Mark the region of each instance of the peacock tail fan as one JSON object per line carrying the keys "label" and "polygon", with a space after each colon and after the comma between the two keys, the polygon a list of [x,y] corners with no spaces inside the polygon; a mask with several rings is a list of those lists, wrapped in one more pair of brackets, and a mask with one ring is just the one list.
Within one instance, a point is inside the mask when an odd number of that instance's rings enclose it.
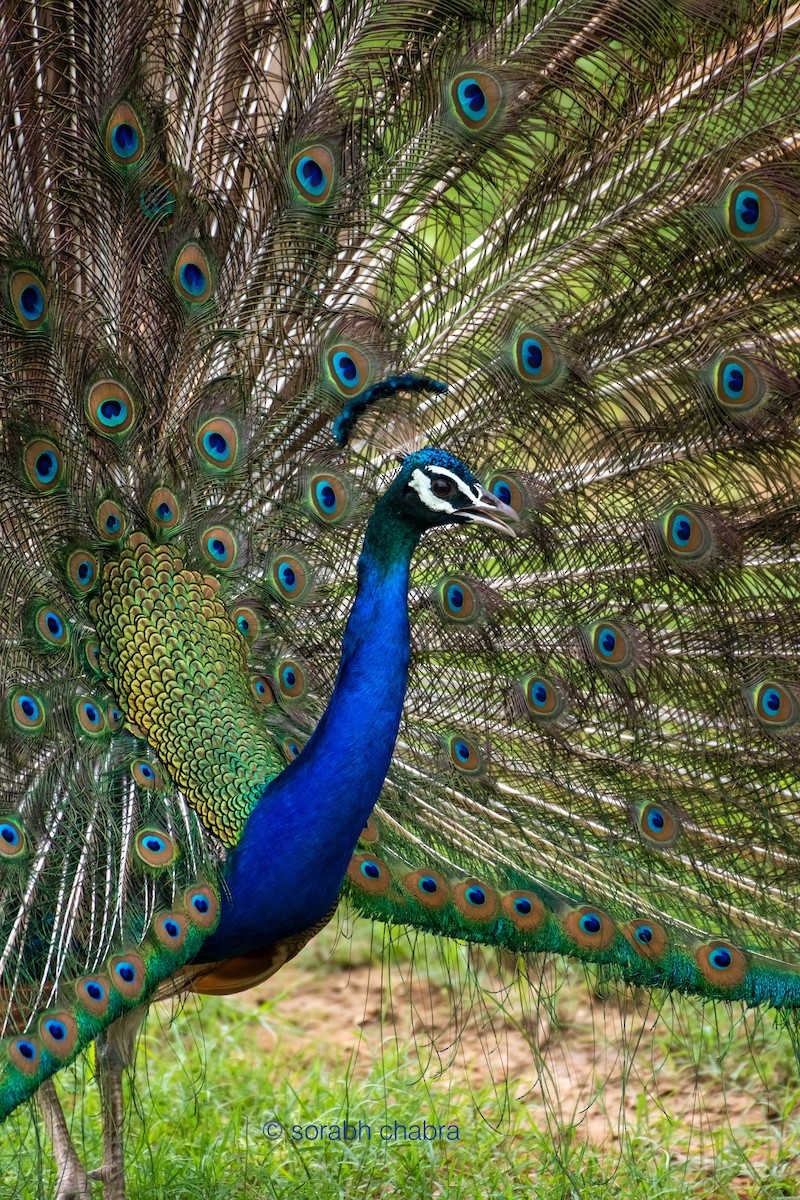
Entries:
{"label": "peacock tail fan", "polygon": [[[790,1027],[800,1003],[799,865],[800,627],[797,574],[800,449],[797,435],[800,205],[798,11],[752,0],[583,0],[506,3],[116,3],[22,4],[2,13],[0,136],[0,488],[3,686],[0,737],[0,1114],[10,1112],[120,1017],[187,980],[224,903],[224,867],[262,790],[301,754],[333,686],[366,522],[407,438],[456,453],[521,520],[517,540],[500,545],[489,530],[426,535],[411,567],[411,679],[396,751],[381,797],[352,857],[343,891],[358,913],[397,935],[429,934],[524,960],[531,977],[555,956],[649,993],[773,1009]],[[177,700],[159,691],[166,657]]]}

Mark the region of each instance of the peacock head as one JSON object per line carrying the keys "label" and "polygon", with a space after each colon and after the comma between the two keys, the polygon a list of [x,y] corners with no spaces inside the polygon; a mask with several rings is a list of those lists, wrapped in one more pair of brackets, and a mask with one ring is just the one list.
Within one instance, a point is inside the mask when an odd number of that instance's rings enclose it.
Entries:
{"label": "peacock head", "polygon": [[465,464],[446,451],[429,447],[404,457],[399,473],[385,494],[382,502],[404,521],[420,531],[443,525],[475,523],[484,525],[511,538],[516,535],[508,523],[520,520],[515,510],[484,488]]}

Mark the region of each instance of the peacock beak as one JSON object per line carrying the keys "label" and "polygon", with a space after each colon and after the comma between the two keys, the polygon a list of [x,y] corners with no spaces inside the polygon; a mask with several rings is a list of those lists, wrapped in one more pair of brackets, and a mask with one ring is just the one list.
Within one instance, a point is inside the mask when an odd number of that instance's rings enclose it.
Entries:
{"label": "peacock beak", "polygon": [[510,528],[508,522],[519,522],[519,513],[509,505],[484,488],[480,488],[478,496],[471,505],[459,510],[458,517],[464,521],[483,524],[511,539],[517,537],[514,529]]}

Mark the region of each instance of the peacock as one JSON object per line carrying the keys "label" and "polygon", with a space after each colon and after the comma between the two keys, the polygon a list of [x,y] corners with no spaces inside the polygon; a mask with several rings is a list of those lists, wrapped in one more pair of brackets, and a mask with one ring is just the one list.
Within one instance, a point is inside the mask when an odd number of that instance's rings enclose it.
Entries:
{"label": "peacock", "polygon": [[1,6],[0,269],[2,688],[0,692],[0,1114],[39,1103],[59,1166],[59,1200],[90,1196],[91,1182],[72,1145],[51,1078],[93,1044],[105,1111],[104,1195],[123,1197],[121,1077],[143,1013],[155,998],[238,992],[272,975],[329,921],[343,897],[364,918],[525,955],[571,955],[633,985],[783,1011],[800,1009],[800,426],[800,8],[767,0],[125,0],[22,0]]}

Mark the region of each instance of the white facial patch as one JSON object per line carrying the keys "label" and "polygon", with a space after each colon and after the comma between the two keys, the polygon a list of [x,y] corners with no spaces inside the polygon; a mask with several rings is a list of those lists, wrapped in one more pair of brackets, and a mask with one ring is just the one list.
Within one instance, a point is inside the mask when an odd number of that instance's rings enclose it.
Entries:
{"label": "white facial patch", "polygon": [[[431,481],[428,475],[419,468],[415,468],[409,480],[409,485],[417,492],[420,499],[428,508],[434,511],[451,513],[456,510],[451,500],[438,497],[433,493]],[[436,467],[436,477],[446,477],[453,482],[469,503],[474,503],[479,497],[457,475],[443,467]]]}

